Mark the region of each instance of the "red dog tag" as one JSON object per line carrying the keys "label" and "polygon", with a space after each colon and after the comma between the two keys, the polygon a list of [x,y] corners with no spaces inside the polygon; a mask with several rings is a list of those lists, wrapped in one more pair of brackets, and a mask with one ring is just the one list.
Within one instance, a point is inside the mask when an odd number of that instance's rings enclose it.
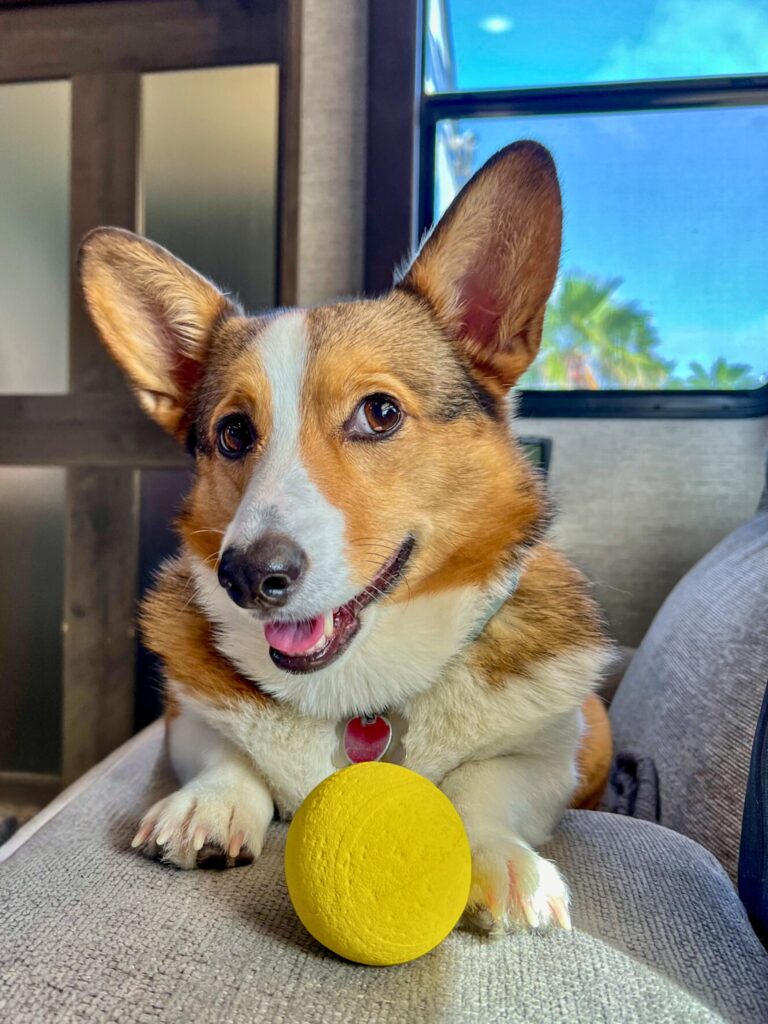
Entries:
{"label": "red dog tag", "polygon": [[390,745],[392,736],[392,729],[388,720],[382,716],[359,716],[348,721],[345,727],[343,741],[344,750],[347,758],[351,764],[382,760]]}

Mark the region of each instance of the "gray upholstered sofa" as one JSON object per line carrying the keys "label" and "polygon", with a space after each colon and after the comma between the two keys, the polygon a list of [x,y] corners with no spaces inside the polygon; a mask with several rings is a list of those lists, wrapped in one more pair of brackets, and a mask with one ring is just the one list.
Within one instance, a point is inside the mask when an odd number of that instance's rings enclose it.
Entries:
{"label": "gray upholstered sofa", "polygon": [[283,825],[273,826],[261,859],[248,868],[224,872],[178,873],[137,857],[127,847],[137,817],[149,799],[172,786],[157,724],[130,742],[0,849],[0,1018],[25,1024],[45,1022],[355,1022],[560,1022],[768,1021],[768,960],[734,888],[750,747],[768,674],[768,508],[722,543],[683,580],[662,609],[619,688],[611,710],[618,746],[654,759],[659,776],[661,824],[603,812],[569,812],[548,849],[572,883],[575,931],[510,936],[493,942],[459,930],[432,954],[407,966],[382,969],[356,967],[327,954],[305,933],[293,915],[282,878]]}

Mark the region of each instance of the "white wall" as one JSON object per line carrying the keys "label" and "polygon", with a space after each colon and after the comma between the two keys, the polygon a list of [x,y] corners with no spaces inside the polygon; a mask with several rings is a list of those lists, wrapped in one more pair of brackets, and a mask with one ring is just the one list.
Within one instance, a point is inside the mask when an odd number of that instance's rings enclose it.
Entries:
{"label": "white wall", "polygon": [[[752,514],[763,484],[764,447],[768,438],[768,419],[687,421],[527,419],[520,422],[520,433],[550,436],[555,441],[549,481],[561,511],[553,535],[596,583],[596,592],[618,641],[636,646],[664,598],[684,572],[730,530]],[[300,301],[310,304],[359,290],[362,278],[365,135],[365,4],[349,0],[305,0],[300,218]]]}
{"label": "white wall", "polygon": [[582,566],[595,583],[597,596],[607,613],[614,635],[623,644],[636,646],[661,603],[683,573],[726,534],[754,513],[764,481],[764,450],[768,435],[768,419],[720,420],[596,420],[552,419],[521,419],[518,429],[521,433],[546,435],[554,440],[549,480],[560,511],[553,533],[562,547]]}

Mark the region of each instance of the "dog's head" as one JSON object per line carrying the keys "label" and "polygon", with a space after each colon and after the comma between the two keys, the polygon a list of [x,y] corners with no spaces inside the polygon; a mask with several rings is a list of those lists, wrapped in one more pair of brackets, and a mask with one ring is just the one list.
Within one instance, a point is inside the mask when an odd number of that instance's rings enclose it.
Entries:
{"label": "dog's head", "polygon": [[127,374],[145,411],[194,452],[198,474],[179,524],[185,545],[212,592],[204,598],[219,617],[232,616],[265,637],[274,678],[328,668],[358,643],[356,633],[387,608],[466,589],[481,591],[540,529],[544,506],[539,484],[509,433],[507,392],[531,362],[539,347],[545,306],[554,281],[560,250],[561,206],[555,167],[544,148],[524,141],[499,152],[462,190],[395,288],[382,298],[247,317],[234,301],[160,247],[122,230],[98,229],[84,239],[80,270],[87,304],[104,343]]}

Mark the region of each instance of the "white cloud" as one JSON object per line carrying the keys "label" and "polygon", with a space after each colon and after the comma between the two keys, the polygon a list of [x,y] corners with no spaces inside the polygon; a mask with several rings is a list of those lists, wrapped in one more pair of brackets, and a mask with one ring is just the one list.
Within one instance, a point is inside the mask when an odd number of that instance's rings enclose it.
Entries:
{"label": "white cloud", "polygon": [[765,6],[750,0],[660,0],[642,38],[633,44],[621,40],[610,50],[606,62],[592,79],[602,81],[736,74],[768,72],[768,11]]}
{"label": "white cloud", "polygon": [[514,23],[513,19],[507,16],[498,14],[485,17],[479,22],[480,29],[488,33],[494,35],[502,34],[510,31],[514,27]]}

